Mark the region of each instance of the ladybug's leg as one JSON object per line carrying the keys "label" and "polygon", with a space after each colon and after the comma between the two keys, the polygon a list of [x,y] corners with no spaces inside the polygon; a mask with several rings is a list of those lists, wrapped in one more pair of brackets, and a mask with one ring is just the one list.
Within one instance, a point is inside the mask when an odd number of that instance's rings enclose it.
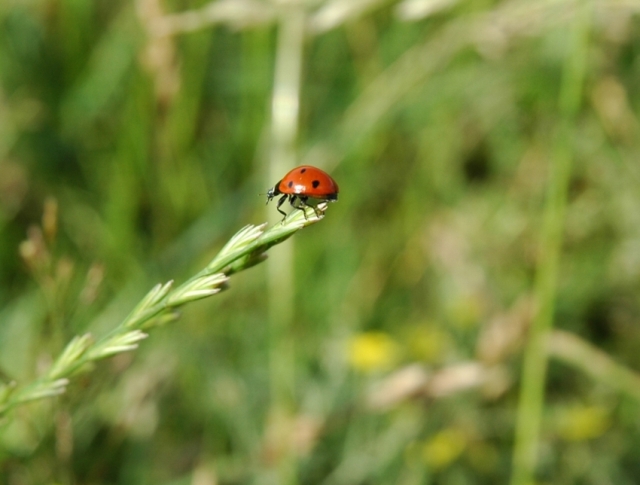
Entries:
{"label": "ladybug's leg", "polygon": [[286,213],[281,210],[280,208],[282,205],[287,199],[288,195],[285,194],[278,200],[276,208],[282,215],[286,217]]}
{"label": "ladybug's leg", "polygon": [[305,209],[305,208],[310,206],[307,203],[308,197],[306,196],[296,195],[292,195],[291,205],[297,209],[302,211],[304,216],[305,220],[308,220]]}
{"label": "ladybug's leg", "polygon": [[[300,196],[300,201],[305,218],[306,221],[307,219],[306,212],[305,208],[310,206],[307,204],[308,198],[309,197],[303,196],[301,198]],[[315,207],[314,210],[315,212]]]}
{"label": "ladybug's leg", "polygon": [[[318,211],[317,207],[311,205],[307,203],[309,197],[305,196],[299,196],[300,202],[301,207],[302,205],[302,210],[307,207],[312,207],[317,217],[321,217],[321,212]],[[306,210],[305,213],[304,211],[306,220]]]}
{"label": "ladybug's leg", "polygon": [[310,198],[305,195],[300,195],[298,197],[300,201],[298,209],[305,212],[304,213],[304,218],[307,219],[307,212],[303,210],[307,207],[311,207],[316,214],[316,218],[322,216],[322,212],[319,212],[317,207],[315,205],[307,204],[308,199]]}
{"label": "ladybug's leg", "polygon": [[315,213],[316,217],[320,217],[322,214],[322,212],[319,212],[318,208],[316,207],[318,206],[312,206]]}

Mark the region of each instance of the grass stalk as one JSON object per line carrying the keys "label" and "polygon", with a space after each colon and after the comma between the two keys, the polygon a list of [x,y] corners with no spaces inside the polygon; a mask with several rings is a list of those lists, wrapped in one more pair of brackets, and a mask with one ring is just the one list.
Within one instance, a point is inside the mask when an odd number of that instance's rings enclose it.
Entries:
{"label": "grass stalk", "polygon": [[[272,107],[272,126],[271,155],[269,163],[269,175],[271,184],[296,165],[297,157],[295,145],[298,135],[299,101],[304,35],[304,13],[302,9],[292,7],[291,11],[283,15],[279,25]],[[290,352],[289,345],[285,342],[289,327],[293,319],[293,293],[292,246],[280,248],[268,264],[269,284],[270,291],[269,296],[271,332],[270,348],[274,351],[272,355],[272,398],[281,404],[291,396],[293,383],[290,375],[291,362],[282,362]]]}
{"label": "grass stalk", "polygon": [[[305,15],[304,7],[293,2],[279,17],[271,117],[271,148],[268,175],[271,184],[276,181],[297,164],[298,158],[296,147],[299,130],[300,94],[304,49]],[[295,377],[295,347],[291,328],[294,316],[293,245],[289,244],[279,248],[268,263],[269,336],[271,408],[269,417],[270,426],[281,426],[293,412]],[[288,449],[290,439],[279,432],[282,442],[275,445],[283,452],[276,462],[278,482],[284,484],[296,483],[296,473],[292,450]]]}
{"label": "grass stalk", "polygon": [[601,385],[614,389],[640,403],[640,374],[619,363],[606,353],[577,336],[569,332],[558,330],[554,330],[549,336],[547,343],[549,356],[588,375]]}
{"label": "grass stalk", "polygon": [[591,11],[585,4],[575,18],[570,33],[570,48],[565,62],[559,101],[560,122],[557,131],[557,138],[551,159],[550,178],[548,185],[535,286],[537,313],[530,330],[524,354],[519,403],[517,412],[511,485],[529,485],[533,483],[538,460],[538,451],[548,356],[546,350],[546,343],[553,324],[558,274],[569,183],[571,175],[573,126],[581,102],[586,66],[589,27]]}
{"label": "grass stalk", "polygon": [[283,220],[265,231],[266,224],[255,226],[249,225],[239,230],[204,269],[181,285],[176,287],[172,283],[158,284],[148,292],[129,315],[110,333],[98,340],[88,333],[72,338],[45,374],[31,383],[20,387],[15,381],[0,386],[0,418],[22,403],[56,396],[64,393],[72,377],[79,373],[89,371],[95,361],[121,353],[137,349],[139,342],[148,336],[147,332],[154,327],[176,320],[179,316],[178,309],[188,303],[214,295],[226,288],[230,276],[266,260],[266,250],[286,240],[299,230],[322,219],[327,203],[318,205],[318,214],[310,207],[303,211],[295,210]]}

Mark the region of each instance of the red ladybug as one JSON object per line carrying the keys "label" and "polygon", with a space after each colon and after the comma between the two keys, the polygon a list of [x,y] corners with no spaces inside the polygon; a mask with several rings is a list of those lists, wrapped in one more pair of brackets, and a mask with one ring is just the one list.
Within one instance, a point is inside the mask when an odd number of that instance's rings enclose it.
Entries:
{"label": "red ladybug", "polygon": [[286,214],[279,208],[288,198],[290,203],[294,208],[302,210],[306,207],[311,206],[307,203],[310,198],[322,201],[336,201],[338,198],[339,187],[333,178],[325,172],[313,166],[304,165],[293,169],[289,172],[272,188],[267,191],[267,204],[276,196],[283,194],[277,203],[277,210],[286,217]]}

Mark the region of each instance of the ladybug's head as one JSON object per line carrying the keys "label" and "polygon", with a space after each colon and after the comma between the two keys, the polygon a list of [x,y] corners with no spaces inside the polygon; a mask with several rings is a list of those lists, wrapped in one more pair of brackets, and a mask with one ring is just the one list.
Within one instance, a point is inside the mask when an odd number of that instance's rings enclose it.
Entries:
{"label": "ladybug's head", "polygon": [[281,181],[280,180],[279,182],[275,184],[272,188],[268,189],[267,194],[267,203],[268,203],[275,197],[283,193],[282,192],[279,188],[281,183]]}
{"label": "ladybug's head", "polygon": [[280,193],[278,189],[277,190],[277,185],[267,190],[267,203],[269,203],[274,197]]}

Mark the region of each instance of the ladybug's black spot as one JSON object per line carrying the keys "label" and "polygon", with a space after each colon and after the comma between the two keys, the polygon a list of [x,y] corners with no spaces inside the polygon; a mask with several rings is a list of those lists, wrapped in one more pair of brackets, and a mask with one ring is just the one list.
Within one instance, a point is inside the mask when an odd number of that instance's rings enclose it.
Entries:
{"label": "ladybug's black spot", "polygon": [[304,169],[301,169],[300,173],[305,173],[307,169],[306,168],[302,168]]}
{"label": "ladybug's black spot", "polygon": [[291,181],[289,181],[287,185],[290,189],[293,185],[293,182]]}
{"label": "ladybug's black spot", "polygon": [[316,180],[313,180],[312,183],[313,188],[317,188],[320,184],[320,181]]}

